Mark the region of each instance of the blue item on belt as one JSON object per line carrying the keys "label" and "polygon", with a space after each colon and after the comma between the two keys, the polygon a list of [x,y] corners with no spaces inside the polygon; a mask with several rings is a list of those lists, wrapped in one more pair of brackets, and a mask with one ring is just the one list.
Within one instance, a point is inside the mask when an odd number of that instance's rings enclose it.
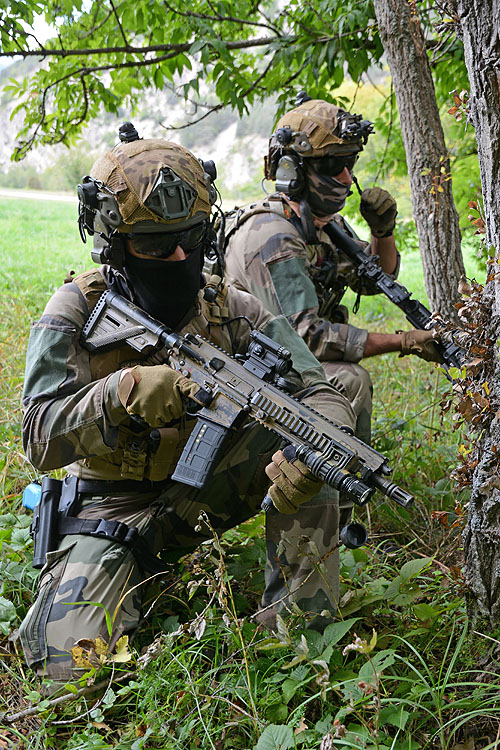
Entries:
{"label": "blue item on belt", "polygon": [[33,510],[37,506],[40,501],[41,495],[41,484],[34,482],[27,485],[23,492],[22,499],[22,503],[24,507]]}

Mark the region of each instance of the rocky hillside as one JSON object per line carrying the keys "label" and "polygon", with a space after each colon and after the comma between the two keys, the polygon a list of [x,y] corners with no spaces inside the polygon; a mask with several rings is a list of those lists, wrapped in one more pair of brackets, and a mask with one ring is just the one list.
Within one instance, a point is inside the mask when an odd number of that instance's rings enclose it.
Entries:
{"label": "rocky hillside", "polygon": [[[186,128],[182,126],[200,116],[191,105],[187,104],[170,90],[166,90],[159,95],[157,91],[145,92],[140,111],[131,112],[124,106],[117,117],[103,112],[99,119],[90,123],[78,144],[69,150],[64,146],[41,147],[29,154],[23,162],[16,164],[11,161],[16,135],[22,124],[22,113],[18,113],[11,121],[11,113],[16,103],[6,92],[0,93],[0,185],[6,187],[31,187],[39,189],[70,190],[89,169],[95,157],[117,142],[118,127],[125,121],[131,120],[142,137],[163,137],[182,144],[204,159],[213,159],[217,165],[219,189],[226,200],[252,199],[261,193],[260,183],[263,172],[263,160],[274,119],[274,103],[270,101],[254,107],[249,114],[240,119],[237,114],[228,110],[213,113],[201,122]],[[19,78],[29,74],[34,67],[33,62],[20,61],[0,70],[0,91],[10,78]]]}

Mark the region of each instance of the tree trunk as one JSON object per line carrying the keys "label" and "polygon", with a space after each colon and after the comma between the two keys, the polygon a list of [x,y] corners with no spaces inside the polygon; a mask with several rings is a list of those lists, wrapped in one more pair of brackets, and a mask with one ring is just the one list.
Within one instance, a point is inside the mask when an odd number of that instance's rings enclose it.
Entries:
{"label": "tree trunk", "polygon": [[413,211],[422,259],[425,285],[431,308],[451,320],[457,320],[454,305],[459,295],[458,286],[460,278],[465,272],[461,251],[461,239],[458,216],[453,199],[449,160],[440,119],[423,32],[414,5],[406,0],[373,0],[382,43],[392,76],[400,118],[411,189]]}
{"label": "tree trunk", "polygon": [[469,611],[473,618],[486,617],[492,625],[498,624],[500,613],[500,367],[498,342],[500,334],[500,277],[498,264],[500,247],[500,0],[459,0],[453,3],[463,42],[470,86],[469,101],[469,119],[474,127],[477,140],[486,226],[487,248],[495,248],[497,258],[490,263],[487,280],[483,291],[482,302],[490,317],[484,338],[487,349],[487,356],[474,384],[476,391],[489,392],[489,404],[476,431],[478,435],[475,454],[478,463],[473,473],[472,492],[464,537],[466,558],[465,577],[470,591]]}

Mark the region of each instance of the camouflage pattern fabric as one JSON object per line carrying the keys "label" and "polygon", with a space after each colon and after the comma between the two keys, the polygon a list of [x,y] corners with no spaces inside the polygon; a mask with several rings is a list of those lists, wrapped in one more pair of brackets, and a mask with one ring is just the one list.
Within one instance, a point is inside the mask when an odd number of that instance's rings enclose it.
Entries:
{"label": "camouflage pattern fabric", "polygon": [[[287,201],[278,193],[263,200],[241,208],[229,215],[227,226],[226,273],[229,281],[237,287],[258,297],[269,311],[277,315],[285,315],[316,357],[323,365],[329,381],[349,399],[356,415],[356,436],[369,442],[372,407],[372,388],[369,375],[358,363],[363,355],[368,333],[348,323],[347,309],[340,303],[347,287],[360,294],[374,294],[378,291],[367,282],[360,282],[355,268],[335,247],[323,231],[317,231],[318,244],[307,245],[291,219],[293,215]],[[338,214],[334,219],[348,233],[353,234]],[[359,242],[366,252],[370,252],[368,243]],[[400,260],[393,276],[397,276]]]}
{"label": "camouflage pattern fabric", "polygon": [[[80,346],[80,332],[110,270],[88,273],[57,291],[32,331],[27,358],[24,404],[23,438],[28,458],[42,471],[65,465],[76,476],[96,479],[151,478],[160,479],[171,473],[172,459],[156,466],[144,435],[131,429],[129,416],[115,394],[120,369],[138,354],[123,347],[106,354],[91,355]],[[71,535],[61,539],[58,549],[50,554],[41,575],[37,597],[21,626],[21,640],[28,662],[39,674],[63,681],[76,675],[70,649],[81,638],[107,637],[105,610],[113,616],[112,646],[123,632],[132,634],[140,619],[142,591],[140,584],[148,575],[127,548],[111,540],[87,536]],[[279,440],[264,427],[247,425],[236,435],[207,488],[200,491],[172,481],[153,493],[101,496],[83,495],[72,513],[84,518],[121,521],[141,529],[150,550],[177,557],[191,550],[210,535],[207,528],[197,531],[199,511],[205,509],[215,530],[220,533],[257,513],[269,483],[264,470]],[[263,605],[270,602],[282,609],[293,597],[315,622],[325,608],[334,616],[338,594],[338,564],[335,554],[326,555],[336,543],[338,532],[338,496],[326,487],[293,516],[270,515],[266,520],[268,559]],[[355,415],[346,397],[327,383],[322,368],[283,317],[274,317],[252,296],[229,287],[225,299],[224,320],[245,314],[258,328],[293,351],[295,381],[308,390],[303,400],[338,423],[354,427]],[[194,316],[182,330],[200,333],[233,353],[244,353],[249,342],[249,325],[239,319],[227,327],[213,324],[222,317],[200,296],[195,305]],[[175,451],[180,449],[190,431],[180,420]],[[304,555],[303,539],[310,536],[313,542]]]}
{"label": "camouflage pattern fabric", "polygon": [[309,100],[284,114],[277,123],[275,130],[286,127],[292,130],[305,133],[312,147],[312,151],[306,156],[318,158],[329,153],[351,153],[362,149],[362,143],[357,139],[343,140],[337,132],[340,116],[346,112],[325,100]]}
{"label": "camouflage pattern fabric", "polygon": [[373,387],[371,381],[370,374],[359,364],[341,361],[337,362],[329,361],[322,364],[329,382],[346,397],[352,408],[356,418],[355,435],[367,444],[371,444],[371,424]]}
{"label": "camouflage pattern fabric", "polygon": [[[378,291],[368,282],[360,282],[354,266],[339,253],[324,232],[318,231],[318,244],[308,246],[302,238],[299,231],[289,219],[293,214],[283,196],[276,194],[229,214],[227,225],[226,274],[231,284],[258,297],[273,315],[285,315],[319,361],[339,361],[358,362],[362,357],[368,332],[347,324],[347,309],[340,304],[347,287],[360,294],[374,294]],[[350,230],[339,215],[334,219],[351,234]],[[369,244],[360,242],[361,246],[369,253]]]}
{"label": "camouflage pattern fabric", "polygon": [[314,169],[310,167],[307,158],[304,161],[304,169],[306,176],[307,191],[306,195],[308,203],[314,216],[319,218],[331,216],[344,208],[346,200],[350,192],[350,187],[344,183],[330,176],[321,174]]}
{"label": "camouflage pattern fabric", "polygon": [[145,221],[156,223],[165,231],[179,225],[186,226],[188,222],[185,218],[169,220],[162,219],[143,204],[153,189],[162,168],[168,167],[185,180],[195,191],[196,197],[188,217],[206,218],[210,213],[210,200],[203,169],[197,159],[186,149],[178,144],[160,139],[140,139],[129,143],[121,143],[98,159],[91,169],[92,176],[101,181],[116,194],[123,222],[119,231],[132,231],[132,225]]}

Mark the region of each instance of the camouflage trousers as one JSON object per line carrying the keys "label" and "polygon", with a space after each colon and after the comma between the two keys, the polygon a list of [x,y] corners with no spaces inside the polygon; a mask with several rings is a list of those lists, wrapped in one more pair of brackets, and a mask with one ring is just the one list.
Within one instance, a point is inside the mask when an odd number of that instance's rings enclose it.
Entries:
{"label": "camouflage trousers", "polygon": [[[69,535],[61,539],[58,549],[47,555],[47,562],[41,573],[37,597],[20,628],[21,640],[28,663],[42,676],[64,681],[78,677],[70,650],[79,639],[101,637],[113,647],[122,634],[133,634],[140,620],[144,582],[149,576],[128,548],[110,539],[80,535]],[[166,552],[169,557],[178,557],[196,548],[202,541],[212,537],[209,527],[199,520],[200,511],[205,511],[213,528],[219,534],[256,514],[269,484],[264,469],[277,445],[277,438],[269,431],[254,424],[243,429],[233,442],[206,489],[198,490],[176,482],[169,483],[162,490],[147,494],[101,496],[81,495],[72,514],[81,518],[115,520],[137,527],[152,553]],[[267,559],[266,584],[261,607],[276,604],[279,609],[294,600],[312,620],[326,609],[334,615],[338,598],[338,551],[326,556],[338,541],[339,505],[337,493],[326,486],[320,493],[291,516],[270,512],[266,518]],[[113,630],[110,640],[106,625],[106,611],[111,618]],[[343,516],[348,520],[350,508],[346,507]]]}
{"label": "camouflage trousers", "polygon": [[373,389],[369,373],[359,364],[342,361],[322,361],[321,363],[325,371],[328,381],[349,400],[356,417],[355,435],[369,445],[371,440],[371,422]]}

